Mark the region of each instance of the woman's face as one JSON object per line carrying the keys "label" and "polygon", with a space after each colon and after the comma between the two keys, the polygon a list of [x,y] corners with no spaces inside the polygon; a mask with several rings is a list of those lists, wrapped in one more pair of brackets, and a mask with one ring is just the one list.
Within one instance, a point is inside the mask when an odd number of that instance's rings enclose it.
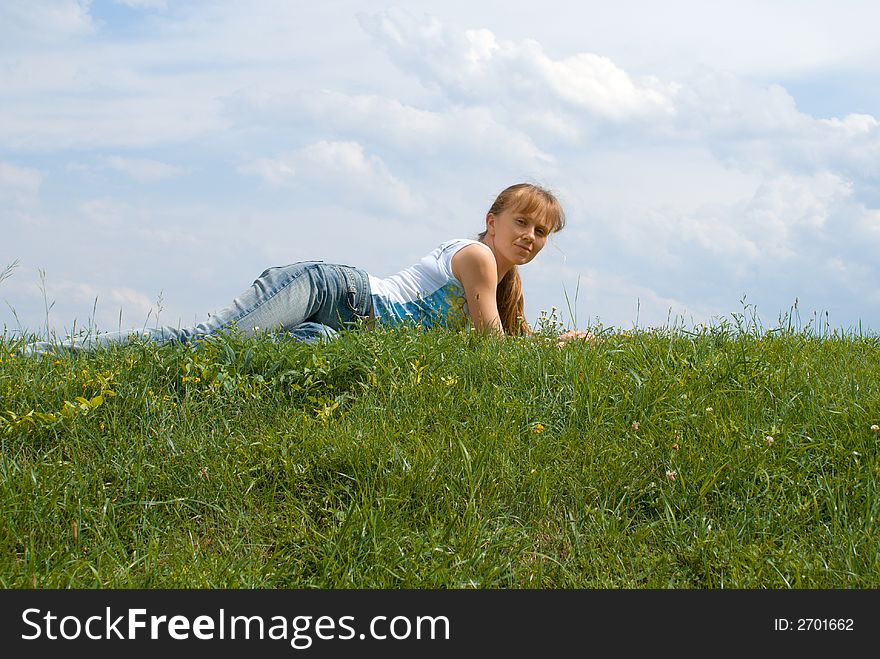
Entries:
{"label": "woman's face", "polygon": [[541,250],[544,246],[550,233],[550,228],[535,218],[525,215],[514,209],[506,209],[498,214],[488,214],[487,219],[487,234],[493,240],[490,244],[496,254],[496,258],[500,257],[515,265],[523,265],[530,262]]}

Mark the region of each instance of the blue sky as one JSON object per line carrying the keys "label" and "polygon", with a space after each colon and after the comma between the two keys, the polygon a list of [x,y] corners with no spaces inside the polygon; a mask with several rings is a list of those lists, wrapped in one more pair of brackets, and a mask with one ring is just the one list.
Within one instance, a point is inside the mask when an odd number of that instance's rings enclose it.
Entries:
{"label": "blue sky", "polygon": [[499,190],[521,180],[539,182],[558,193],[570,223],[523,272],[528,320],[555,307],[565,324],[618,326],[713,323],[752,304],[768,327],[795,305],[804,325],[816,314],[836,328],[880,330],[880,42],[876,38],[880,7],[876,2],[737,1],[505,2],[301,2],[7,0],[0,4],[0,265],[18,264],[0,285],[0,322],[9,332],[131,327],[192,323],[225,304],[267,266],[314,259],[353,264],[381,277],[402,269],[448,237],[471,237],[482,229],[487,208]]}

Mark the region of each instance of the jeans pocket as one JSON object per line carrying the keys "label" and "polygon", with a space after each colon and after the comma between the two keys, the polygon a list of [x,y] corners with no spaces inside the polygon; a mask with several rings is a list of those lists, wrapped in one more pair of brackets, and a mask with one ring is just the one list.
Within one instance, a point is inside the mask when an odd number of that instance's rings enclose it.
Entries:
{"label": "jeans pocket", "polygon": [[358,309],[358,291],[349,289],[345,295],[346,305],[356,319],[368,319],[372,317],[372,300],[367,295],[363,309]]}
{"label": "jeans pocket", "polygon": [[368,319],[372,317],[372,301],[369,291],[368,281],[365,273],[354,267],[341,264],[337,264],[338,271],[342,276],[345,291],[343,295],[347,309],[355,319]]}

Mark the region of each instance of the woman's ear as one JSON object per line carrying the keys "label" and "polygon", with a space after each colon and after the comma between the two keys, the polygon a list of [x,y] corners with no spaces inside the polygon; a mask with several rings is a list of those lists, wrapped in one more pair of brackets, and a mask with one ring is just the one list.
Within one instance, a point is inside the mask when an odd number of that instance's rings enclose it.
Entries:
{"label": "woman's ear", "polygon": [[493,213],[488,213],[486,217],[486,230],[488,235],[494,235],[495,227],[495,222],[496,218]]}

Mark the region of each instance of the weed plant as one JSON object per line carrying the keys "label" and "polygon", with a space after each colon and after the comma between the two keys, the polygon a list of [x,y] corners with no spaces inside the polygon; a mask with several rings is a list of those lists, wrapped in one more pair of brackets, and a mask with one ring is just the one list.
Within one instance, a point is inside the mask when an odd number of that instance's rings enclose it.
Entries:
{"label": "weed plant", "polygon": [[598,339],[556,346],[553,322],[544,322],[536,336],[501,340],[466,331],[398,329],[347,332],[332,342],[309,345],[270,337],[217,336],[195,347],[138,343],[93,351],[22,357],[20,338],[0,339],[0,587],[24,588],[880,588],[880,340],[876,337],[786,326],[767,331],[736,316],[709,326],[616,330],[592,327]]}

